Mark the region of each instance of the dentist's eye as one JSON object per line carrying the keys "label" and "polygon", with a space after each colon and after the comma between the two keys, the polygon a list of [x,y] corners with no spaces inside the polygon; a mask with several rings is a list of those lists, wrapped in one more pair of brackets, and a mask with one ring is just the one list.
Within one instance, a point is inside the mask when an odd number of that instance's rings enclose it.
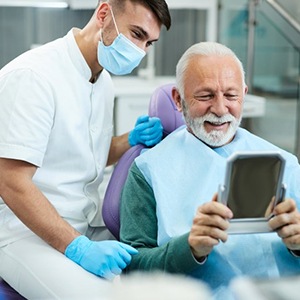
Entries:
{"label": "dentist's eye", "polygon": [[146,44],[146,47],[149,47],[153,45],[153,42],[152,41],[148,41]]}
{"label": "dentist's eye", "polygon": [[142,38],[142,34],[138,31],[132,31],[132,36],[137,39],[141,40]]}

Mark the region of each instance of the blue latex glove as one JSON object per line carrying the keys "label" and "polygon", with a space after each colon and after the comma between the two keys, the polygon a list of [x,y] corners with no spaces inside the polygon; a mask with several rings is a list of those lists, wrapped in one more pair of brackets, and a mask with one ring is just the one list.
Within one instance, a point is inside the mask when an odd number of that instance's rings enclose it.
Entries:
{"label": "blue latex glove", "polygon": [[67,247],[65,251],[65,255],[70,259],[78,264],[86,270],[94,274],[107,279],[111,280],[117,275],[121,274],[122,270],[131,262],[131,255],[137,254],[139,252],[130,246],[120,242],[108,240],[109,241],[93,241],[89,240],[86,236],[81,235],[74,239]]}
{"label": "blue latex glove", "polygon": [[137,120],[134,128],[129,134],[129,139],[128,137],[129,145],[134,146],[138,144],[143,144],[149,147],[149,146],[153,146],[157,144],[157,143],[161,141],[163,133],[163,128],[160,119],[156,117],[150,117],[146,115],[144,116],[140,116]]}

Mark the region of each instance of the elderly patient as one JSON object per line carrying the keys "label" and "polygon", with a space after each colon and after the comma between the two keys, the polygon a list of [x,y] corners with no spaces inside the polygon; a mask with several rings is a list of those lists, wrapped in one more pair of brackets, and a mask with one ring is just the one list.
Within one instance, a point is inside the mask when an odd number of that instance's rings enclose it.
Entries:
{"label": "elderly patient", "polygon": [[[181,127],[166,138],[159,144],[136,159],[131,168],[122,195],[121,218],[121,240],[138,249],[139,254],[134,257],[128,270],[145,270],[150,271],[158,269],[173,273],[184,273],[200,279],[208,283],[217,296],[228,292],[228,284],[234,277],[245,275],[261,278],[272,278],[300,273],[300,215],[297,209],[300,199],[300,167],[296,157],[239,127],[242,116],[244,98],[247,91],[242,64],[233,52],[222,44],[205,42],[193,45],[183,55],[178,63],[176,73],[176,87],[172,91],[172,96],[179,111],[183,112],[186,125]],[[228,235],[227,230],[233,214],[230,209],[217,201],[217,192],[219,184],[224,182],[226,159],[236,151],[280,151],[286,160],[284,180],[288,187],[285,201],[277,205],[274,210],[274,217],[268,221],[274,233]]]}

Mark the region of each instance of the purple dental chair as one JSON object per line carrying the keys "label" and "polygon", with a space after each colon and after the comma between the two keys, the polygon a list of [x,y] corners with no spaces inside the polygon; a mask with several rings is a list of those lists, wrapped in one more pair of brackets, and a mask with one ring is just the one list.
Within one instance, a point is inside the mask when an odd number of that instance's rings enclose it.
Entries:
{"label": "purple dental chair", "polygon": [[[121,192],[127,176],[129,168],[134,160],[141,152],[146,147],[142,145],[138,145],[129,149],[121,158],[115,167],[106,190],[103,203],[102,213],[104,221],[107,227],[114,236],[115,238],[119,240],[120,223],[120,216],[119,209]],[[173,100],[171,91],[175,84],[167,84],[156,89],[151,97],[148,110],[149,117],[159,117],[163,126],[163,138],[180,126],[184,124],[182,113],[178,111],[176,106]]]}
{"label": "purple dental chair", "polygon": [[10,286],[0,277],[0,299],[3,300],[21,300],[26,299],[23,297],[16,291]]}

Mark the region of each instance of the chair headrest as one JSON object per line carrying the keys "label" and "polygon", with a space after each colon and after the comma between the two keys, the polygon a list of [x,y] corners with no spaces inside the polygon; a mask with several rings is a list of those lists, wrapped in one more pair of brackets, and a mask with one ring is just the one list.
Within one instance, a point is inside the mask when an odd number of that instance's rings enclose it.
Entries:
{"label": "chair headrest", "polygon": [[156,89],[151,97],[148,110],[149,117],[159,117],[162,123],[164,130],[164,137],[185,123],[181,112],[178,111],[176,106],[172,98],[172,88],[175,86],[172,82],[171,84],[167,84],[160,87]]}

